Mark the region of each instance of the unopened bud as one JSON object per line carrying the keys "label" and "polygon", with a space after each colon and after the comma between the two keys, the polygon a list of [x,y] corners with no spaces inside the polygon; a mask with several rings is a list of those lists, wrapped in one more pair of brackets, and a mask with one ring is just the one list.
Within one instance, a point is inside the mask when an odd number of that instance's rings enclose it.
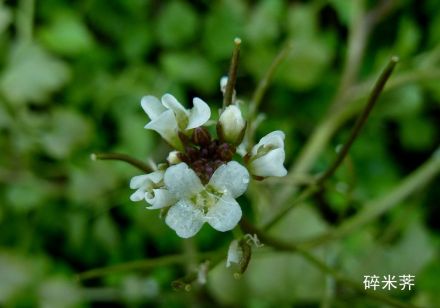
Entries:
{"label": "unopened bud", "polygon": [[176,151],[172,151],[168,154],[167,161],[170,165],[174,165],[179,163],[182,162],[180,152]]}
{"label": "unopened bud", "polygon": [[207,129],[206,129],[202,127],[198,127],[194,129],[192,137],[192,141],[197,145],[206,145],[210,143],[211,139],[211,137]]}
{"label": "unopened bud", "polygon": [[217,126],[217,133],[220,140],[236,145],[240,144],[243,139],[246,127],[246,123],[239,108],[235,105],[228,105],[225,109],[220,116]]}
{"label": "unopened bud", "polygon": [[238,264],[238,271],[234,274],[243,274],[246,270],[250,261],[251,257],[251,246],[242,240],[233,240],[230,245],[228,251],[227,258],[226,267],[230,267],[234,263]]}

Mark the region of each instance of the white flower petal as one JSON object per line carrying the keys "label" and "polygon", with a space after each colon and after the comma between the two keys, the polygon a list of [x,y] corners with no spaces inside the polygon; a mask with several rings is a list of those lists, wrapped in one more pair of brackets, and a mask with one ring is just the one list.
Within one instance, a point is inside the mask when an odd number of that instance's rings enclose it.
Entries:
{"label": "white flower petal", "polygon": [[148,174],[144,174],[144,175],[135,176],[131,179],[130,183],[130,187],[131,189],[135,189],[139,188],[147,183],[149,178]]}
{"label": "white flower petal", "polygon": [[190,129],[195,128],[201,126],[207,122],[209,120],[211,113],[209,106],[204,101],[199,98],[195,97],[193,100],[193,108],[192,108],[190,113],[188,125],[185,129]]}
{"label": "white flower petal", "polygon": [[176,231],[177,235],[183,238],[188,238],[194,236],[201,228],[204,223],[204,219],[203,214],[200,210],[196,208],[187,200],[181,200],[170,208],[165,219],[166,224],[171,228]]}
{"label": "white flower petal", "polygon": [[226,164],[221,166],[215,171],[210,180],[208,185],[215,187],[218,191],[227,191],[234,199],[241,195],[246,191],[249,181],[249,174],[246,168],[237,162],[235,161],[231,161]]}
{"label": "white flower petal", "polygon": [[173,194],[169,191],[165,189],[153,189],[152,192],[145,194],[145,200],[152,206],[148,206],[147,209],[158,209],[170,206],[176,202],[176,199]]}
{"label": "white flower petal", "polygon": [[285,157],[285,153],[283,148],[278,148],[273,150],[272,150],[265,155],[250,162],[249,166],[250,170],[253,175],[265,177],[270,176],[277,176],[279,177],[287,175],[287,171],[283,165]]}
{"label": "white flower petal", "polygon": [[145,190],[143,188],[139,188],[130,196],[130,200],[134,202],[137,202],[143,200],[145,196]]}
{"label": "white flower petal", "polygon": [[182,147],[180,140],[178,137],[177,131],[178,131],[176,118],[172,110],[168,110],[163,112],[159,117],[153,120],[146,125],[145,128],[153,130],[160,134],[169,144],[178,149],[181,149]]}
{"label": "white flower petal", "polygon": [[164,171],[160,170],[147,174],[136,176],[133,177],[130,182],[130,188],[132,189],[136,189],[150,182],[157,184],[158,183],[162,180],[164,175]]}
{"label": "white flower petal", "polygon": [[285,134],[281,131],[278,130],[270,133],[265,136],[261,138],[257,145],[256,145],[252,148],[251,155],[256,155],[260,147],[270,145],[274,148],[284,148],[284,144]]}
{"label": "white flower petal", "polygon": [[223,197],[219,199],[217,203],[211,207],[205,217],[205,220],[215,229],[222,232],[228,231],[233,229],[237,225],[240,220],[242,216],[242,212],[240,207],[234,198],[228,195],[224,195]]}
{"label": "white flower petal", "polygon": [[230,267],[232,262],[233,263],[239,264],[240,260],[242,257],[243,253],[242,249],[239,245],[239,241],[237,240],[233,240],[229,246],[228,252],[227,255],[226,267]]}
{"label": "white flower petal", "polygon": [[164,180],[166,187],[180,199],[192,197],[195,194],[203,190],[204,189],[201,182],[199,178],[193,170],[189,168],[186,163],[180,163],[170,167],[165,171]]}
{"label": "white flower petal", "polygon": [[164,106],[172,110],[174,113],[176,117],[177,122],[180,129],[184,129],[187,126],[189,113],[188,112],[173,95],[169,94],[166,94],[162,96],[162,102]]}
{"label": "white flower petal", "polygon": [[141,105],[143,109],[147,114],[151,120],[153,120],[159,117],[166,109],[161,103],[159,99],[153,96],[143,96],[141,100]]}

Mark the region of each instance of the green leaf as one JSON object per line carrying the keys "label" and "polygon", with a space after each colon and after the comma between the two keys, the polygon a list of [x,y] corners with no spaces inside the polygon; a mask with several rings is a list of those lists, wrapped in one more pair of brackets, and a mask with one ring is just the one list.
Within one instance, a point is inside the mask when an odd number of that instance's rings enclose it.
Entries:
{"label": "green leaf", "polygon": [[33,209],[34,209],[45,204],[53,191],[53,187],[49,183],[37,178],[30,176],[22,178],[19,182],[12,185],[8,186],[5,197],[6,204],[13,208],[13,210],[22,213],[26,213]]}
{"label": "green leaf", "polygon": [[188,83],[200,90],[205,92],[210,91],[218,87],[219,77],[216,68],[211,65],[206,59],[197,54],[191,54],[184,52],[173,53],[167,53],[162,56],[160,62],[165,71],[165,73],[175,80],[178,81]]}
{"label": "green leaf", "polygon": [[338,15],[340,20],[344,25],[348,25],[350,21],[351,16],[354,12],[358,5],[356,5],[356,1],[336,0],[329,0],[329,2],[336,11]]}
{"label": "green leaf", "polygon": [[75,307],[79,304],[82,299],[82,295],[81,291],[77,285],[75,284],[73,280],[65,277],[60,276],[58,277],[51,277],[43,281],[39,284],[39,288],[38,292],[39,298],[39,306],[42,307]]}
{"label": "green leaf", "polygon": [[89,50],[93,46],[94,42],[92,35],[85,24],[81,19],[81,18],[76,12],[68,10],[60,10],[53,13],[52,19],[48,26],[43,27],[39,30],[38,35],[47,48],[59,54],[73,56]]}
{"label": "green leaf", "polygon": [[312,88],[318,84],[324,76],[327,69],[333,56],[333,52],[330,46],[320,39],[297,40],[288,57],[280,68],[276,76],[276,80],[280,83],[290,86],[295,89],[302,90],[307,90]]}
{"label": "green leaf", "polygon": [[259,254],[254,252],[248,268],[246,272],[240,280],[234,279],[232,273],[226,269],[223,264],[215,268],[210,275],[210,284],[208,285],[214,297],[224,305],[229,306],[239,305],[245,299],[251,297],[259,302],[263,301],[270,307],[279,306],[280,303],[293,303],[299,301],[312,301],[317,300],[322,297],[324,290],[324,285],[325,281],[324,276],[319,270],[300,256],[288,253],[269,253]]}
{"label": "green leaf", "polygon": [[418,48],[420,44],[421,36],[420,30],[412,19],[408,18],[402,18],[401,22],[400,20],[398,35],[395,45],[395,52],[400,56],[398,57],[404,58],[408,57],[415,52]]}
{"label": "green leaf", "polygon": [[299,39],[309,39],[314,37],[317,32],[317,13],[312,5],[302,4],[295,4],[290,7],[287,13],[287,23],[286,25],[289,36],[293,38],[295,42]]}
{"label": "green leaf", "polygon": [[245,38],[249,43],[257,45],[268,44],[274,41],[280,35],[280,25],[279,21],[285,8],[283,2],[278,0],[261,1],[252,11],[249,22],[246,25],[245,34],[246,32]]}
{"label": "green leaf", "polygon": [[398,88],[384,95],[383,102],[378,105],[379,110],[377,114],[384,116],[401,119],[403,118],[412,117],[416,114],[419,114],[423,107],[423,95],[422,90],[419,85],[415,84],[410,84],[406,86]]}
{"label": "green leaf", "polygon": [[2,3],[0,3],[0,35],[5,31],[7,27],[8,27],[12,20],[12,14],[10,9],[6,6]]}
{"label": "green leaf", "polygon": [[120,238],[115,224],[113,220],[107,215],[101,215],[94,224],[93,233],[95,240],[107,250],[110,251],[116,250],[120,242]]}
{"label": "green leaf", "polygon": [[246,12],[242,2],[233,0],[229,0],[225,1],[216,2],[206,19],[203,28],[203,45],[212,59],[218,60],[230,58],[234,44],[233,43],[234,38],[239,37],[243,34],[245,15]]}
{"label": "green leaf", "polygon": [[301,206],[290,212],[278,223],[271,229],[271,235],[276,238],[288,241],[299,241],[314,237],[326,231],[328,227],[326,222],[321,218],[313,207],[309,206]]}
{"label": "green leaf", "polygon": [[74,150],[87,143],[91,137],[91,125],[84,117],[76,112],[65,109],[58,109],[53,112],[51,121],[49,124],[49,129],[41,135],[41,142],[48,153],[52,156],[59,159],[69,156]]}
{"label": "green leaf", "polygon": [[416,150],[424,150],[428,149],[432,146],[436,139],[436,134],[438,134],[438,130],[436,130],[436,126],[431,122],[425,119],[418,117],[411,117],[401,122],[399,126],[399,134],[400,140],[403,146],[409,149]]}
{"label": "green leaf", "polygon": [[0,77],[0,89],[7,98],[14,103],[35,102],[42,102],[47,100],[49,95],[65,84],[69,77],[69,69],[63,62],[47,53],[44,49],[36,45],[32,45],[24,43],[19,43],[11,50],[11,54],[7,62],[6,69]]}
{"label": "green leaf", "polygon": [[194,39],[198,28],[197,16],[192,7],[186,3],[181,1],[172,1],[163,8],[158,18],[157,28],[158,42],[166,47],[178,47],[183,45]]}

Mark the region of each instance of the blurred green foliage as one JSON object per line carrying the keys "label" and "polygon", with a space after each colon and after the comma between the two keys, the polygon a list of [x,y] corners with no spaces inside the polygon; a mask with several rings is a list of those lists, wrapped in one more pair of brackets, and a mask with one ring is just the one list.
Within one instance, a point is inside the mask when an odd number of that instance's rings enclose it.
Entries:
{"label": "blurred green foliage", "polygon": [[[192,245],[204,251],[218,248],[232,240],[232,235],[218,233],[206,227],[192,242],[186,244],[160,220],[157,213],[129,201],[128,179],[141,172],[119,162],[91,162],[88,155],[96,151],[126,153],[139,158],[163,161],[168,149],[153,132],[142,129],[148,119],[140,107],[140,98],[147,94],[159,96],[169,91],[186,104],[199,95],[215,109],[220,107],[219,78],[227,72],[233,39],[239,35],[243,41],[237,89],[239,97],[246,104],[258,82],[285,41],[292,41],[294,47],[277,72],[261,107],[267,117],[258,130],[258,135],[280,128],[286,132],[286,164],[290,167],[318,122],[323,119],[342,74],[347,48],[348,29],[361,1],[300,1],[268,0],[251,2],[238,0],[158,1],[147,0],[109,1],[21,0],[16,3],[0,2],[0,304],[6,307],[89,307],[102,303],[134,307],[146,304],[164,307],[219,305],[262,307],[301,305],[318,306],[326,293],[325,276],[299,256],[285,253],[256,254],[243,278],[236,281],[222,263],[209,276],[208,286],[189,293],[172,291],[169,282],[186,274],[183,266],[162,266],[142,271],[127,271],[84,282],[75,280],[75,274],[82,271],[144,258],[154,258],[186,251]],[[402,62],[392,79],[402,82],[385,93],[346,161],[321,195],[294,211],[271,232],[285,240],[304,240],[325,230],[356,212],[364,202],[386,193],[427,158],[440,143],[440,3],[435,0],[420,1],[408,0],[399,2],[372,32],[360,70],[361,80],[370,84],[392,54],[400,54]],[[422,305],[440,306],[438,191],[438,180],[405,201],[382,218],[343,240],[319,248],[318,254],[362,285],[363,275],[416,274],[415,291],[383,292]],[[259,184],[261,196],[253,190],[241,201],[246,211],[258,216],[259,207],[270,213],[269,205],[277,184],[281,182]],[[345,140],[352,121],[347,121],[313,166],[313,172],[322,172],[335,156],[333,147]],[[348,289],[337,287],[333,300],[333,307],[373,307],[370,299],[357,297]],[[366,9],[373,9],[377,3],[371,0]]]}

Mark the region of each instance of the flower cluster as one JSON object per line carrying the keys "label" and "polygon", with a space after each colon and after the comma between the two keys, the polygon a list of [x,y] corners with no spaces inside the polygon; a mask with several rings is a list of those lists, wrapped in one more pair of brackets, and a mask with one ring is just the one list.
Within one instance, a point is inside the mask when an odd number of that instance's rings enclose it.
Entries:
{"label": "flower cluster", "polygon": [[[151,121],[144,127],[155,131],[175,149],[168,155],[167,162],[158,166],[158,170],[151,173],[133,177],[129,187],[136,190],[129,198],[133,201],[145,200],[149,204],[148,209],[166,209],[165,221],[180,237],[187,238],[194,236],[205,223],[222,232],[232,230],[241,219],[242,213],[240,206],[235,199],[245,192],[252,176],[257,179],[273,176],[284,176],[287,172],[283,165],[285,157],[284,146],[284,133],[280,131],[272,132],[261,139],[241,160],[247,167],[232,159],[237,156],[235,151],[245,136],[246,122],[239,107],[235,102],[235,92],[233,103],[222,110],[216,125],[216,140],[212,135],[207,124],[211,116],[211,109],[201,98],[193,98],[193,108],[187,109],[173,96],[165,93],[160,100],[153,96],[142,97],[141,105]],[[224,77],[221,81],[221,89],[223,93],[227,81]]]}

